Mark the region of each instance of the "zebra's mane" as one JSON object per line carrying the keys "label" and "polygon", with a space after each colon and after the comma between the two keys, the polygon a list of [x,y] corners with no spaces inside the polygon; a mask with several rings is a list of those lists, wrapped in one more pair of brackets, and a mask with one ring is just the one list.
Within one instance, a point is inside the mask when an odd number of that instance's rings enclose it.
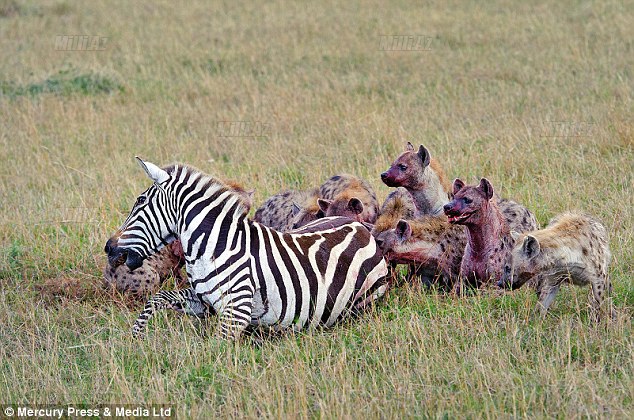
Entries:
{"label": "zebra's mane", "polygon": [[182,177],[183,173],[189,174],[189,178],[193,177],[197,177],[196,183],[200,186],[201,190],[207,190],[211,188],[216,188],[219,193],[228,192],[235,197],[238,204],[238,209],[241,214],[246,214],[248,210],[244,203],[243,199],[236,190],[222,181],[210,175],[205,174],[204,172],[192,166],[185,164],[176,163],[163,168],[172,178],[179,179]]}

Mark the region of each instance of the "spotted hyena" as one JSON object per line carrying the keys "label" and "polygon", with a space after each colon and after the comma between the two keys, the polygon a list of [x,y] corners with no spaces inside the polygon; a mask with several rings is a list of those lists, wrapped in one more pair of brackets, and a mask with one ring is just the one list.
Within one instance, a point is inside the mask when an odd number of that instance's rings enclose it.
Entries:
{"label": "spotted hyena", "polygon": [[284,232],[294,229],[316,219],[319,215],[315,213],[311,213],[311,209],[316,207],[316,202],[318,195],[318,190],[316,188],[306,191],[290,190],[279,193],[267,199],[261,207],[257,209],[254,217],[254,221],[277,230]]}
{"label": "spotted hyena", "polygon": [[421,144],[417,152],[412,143],[408,142],[405,150],[393,163],[389,169],[381,174],[382,181],[389,187],[405,187],[413,197],[421,214],[441,215],[444,206],[449,200],[450,185],[441,166],[438,161],[432,158],[428,150]]}
{"label": "spotted hyena", "polygon": [[144,261],[142,266],[134,270],[130,270],[124,263],[123,259],[112,264],[108,263],[104,268],[103,275],[104,285],[109,288],[113,288],[121,292],[126,293],[142,298],[148,297],[147,295],[156,293],[165,280],[171,277],[175,279],[179,285],[184,286],[187,280],[182,276],[181,269],[185,263],[184,255],[180,241],[177,240],[169,244],[156,253],[150,256]]}
{"label": "spotted hyena", "polygon": [[293,215],[294,213],[292,229],[297,229],[306,225],[309,223],[325,216],[318,204],[318,196],[316,192],[312,194],[302,203],[293,203]]}
{"label": "spotted hyena", "polygon": [[[451,186],[446,177],[443,169],[438,161],[431,157],[430,152],[421,144],[418,151],[414,151],[414,146],[408,142],[406,149],[394,162],[389,169],[381,174],[382,182],[391,187],[405,187],[414,198],[420,214],[440,215],[443,211],[443,206],[449,202],[451,197]],[[510,228],[519,232],[531,231],[537,229],[538,225],[535,216],[525,207],[514,201],[494,196],[498,206]]]}
{"label": "spotted hyena", "polygon": [[494,191],[492,186],[486,178],[482,178],[479,185],[473,186],[467,186],[459,179],[455,180],[453,186],[453,200],[444,206],[444,211],[448,218],[449,223],[457,225],[464,225],[467,238],[467,243],[461,265],[460,276],[468,285],[476,287],[489,284],[493,280],[497,281],[502,275],[504,262],[511,251],[514,243],[507,223],[494,199]]}
{"label": "spotted hyena", "polygon": [[333,216],[339,216],[348,217],[361,222],[374,223],[379,213],[378,202],[375,192],[367,182],[353,175],[345,174],[333,176],[322,185],[319,190],[319,194],[318,205],[326,217]]}
{"label": "spotted hyena", "polygon": [[466,243],[466,235],[463,227],[450,224],[443,217],[427,215],[415,220],[400,220],[394,225],[393,221],[380,217],[372,231],[378,245],[390,263],[408,264],[411,272],[420,277],[422,282],[427,285],[435,284],[446,291],[450,290],[460,274],[461,263]]}
{"label": "spotted hyena", "polygon": [[[389,194],[382,206],[378,217],[375,224],[363,223],[371,232],[379,233],[394,228],[399,220],[403,219],[410,220],[419,216],[413,197],[403,188],[398,188]],[[388,277],[395,281],[397,277],[396,266],[399,264],[395,261],[389,264],[390,272]],[[416,271],[416,267],[408,265],[407,281],[411,281]]]}
{"label": "spotted hyena", "polygon": [[387,217],[393,219],[395,214],[397,213],[399,218],[409,220],[417,218],[421,216],[418,210],[413,197],[404,187],[398,187],[389,194],[381,207],[377,221],[381,218],[382,215],[387,215]]}
{"label": "spotted hyena", "polygon": [[[604,300],[611,292],[611,285],[608,274],[608,267],[611,257],[606,229],[598,220],[586,215],[570,213],[565,213],[554,218],[545,229],[527,233],[511,232],[517,242],[505,262],[503,275],[497,286],[515,289],[530,281],[535,288],[538,295],[540,309],[542,314],[546,313],[562,283],[570,283],[581,286],[591,285],[590,301],[593,315],[598,322],[600,315],[600,309]],[[614,316],[614,310],[609,313]]]}

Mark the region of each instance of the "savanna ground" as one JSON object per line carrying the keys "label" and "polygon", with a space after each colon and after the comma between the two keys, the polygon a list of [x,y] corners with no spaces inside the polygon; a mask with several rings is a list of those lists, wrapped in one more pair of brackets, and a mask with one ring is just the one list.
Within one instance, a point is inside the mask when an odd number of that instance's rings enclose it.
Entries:
{"label": "savanna ground", "polygon": [[[633,405],[632,270],[634,263],[634,123],[633,119],[634,5],[631,1],[487,2],[448,1],[435,3],[354,1],[321,3],[275,2],[252,4],[189,2],[122,2],[28,1],[0,0],[0,361],[0,403],[176,404],[179,415],[234,417],[292,417],[357,418],[439,416],[595,417],[631,418]],[[394,291],[369,314],[330,330],[287,335],[255,345],[251,338],[237,344],[214,341],[200,324],[170,312],[151,322],[146,341],[133,340],[129,331],[140,308],[101,291],[102,246],[149,182],[132,158],[135,154],[159,164],[181,161],[256,189],[256,204],[282,189],[315,187],[330,175],[347,171],[369,179],[382,199],[389,191],[378,178],[408,140],[425,145],[445,166],[449,175],[471,181],[486,175],[501,194],[527,204],[544,224],[559,212],[576,208],[598,216],[609,228],[613,261],[610,269],[618,318],[608,325],[594,326],[587,315],[587,289],[564,288],[544,321],[531,314],[537,299],[528,289],[499,297],[491,292],[460,300],[406,285]],[[98,51],[57,51],[56,35],[107,37]],[[218,121],[248,121],[268,124],[264,137],[226,137]],[[414,51],[385,51],[381,35],[423,36],[425,46]]]}

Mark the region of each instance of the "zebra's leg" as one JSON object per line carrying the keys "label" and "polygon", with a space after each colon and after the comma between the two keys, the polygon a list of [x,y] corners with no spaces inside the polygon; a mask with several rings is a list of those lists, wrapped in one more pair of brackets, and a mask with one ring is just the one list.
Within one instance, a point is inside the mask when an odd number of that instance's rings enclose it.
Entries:
{"label": "zebra's leg", "polygon": [[132,331],[134,337],[140,336],[143,332],[148,322],[154,315],[157,311],[168,308],[188,315],[202,317],[206,316],[210,312],[208,306],[200,300],[194,290],[192,288],[176,291],[161,291],[149,299],[144,309],[135,322]]}
{"label": "zebra's leg", "polygon": [[228,295],[222,300],[225,302],[220,314],[220,324],[216,334],[217,337],[227,340],[235,340],[239,338],[242,333],[250,323],[253,303],[253,292],[246,294],[245,293]]}

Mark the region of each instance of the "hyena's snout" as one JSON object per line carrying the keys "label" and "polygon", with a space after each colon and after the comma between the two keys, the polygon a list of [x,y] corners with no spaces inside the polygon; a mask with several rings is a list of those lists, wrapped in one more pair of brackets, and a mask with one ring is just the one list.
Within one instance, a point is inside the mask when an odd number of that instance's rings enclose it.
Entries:
{"label": "hyena's snout", "polygon": [[454,201],[450,201],[450,202],[446,204],[443,206],[443,210],[446,215],[454,215],[459,214],[459,209],[457,209]]}
{"label": "hyena's snout", "polygon": [[381,179],[384,184],[390,187],[396,187],[400,186],[400,184],[399,180],[394,172],[392,168],[391,168],[380,174]]}

